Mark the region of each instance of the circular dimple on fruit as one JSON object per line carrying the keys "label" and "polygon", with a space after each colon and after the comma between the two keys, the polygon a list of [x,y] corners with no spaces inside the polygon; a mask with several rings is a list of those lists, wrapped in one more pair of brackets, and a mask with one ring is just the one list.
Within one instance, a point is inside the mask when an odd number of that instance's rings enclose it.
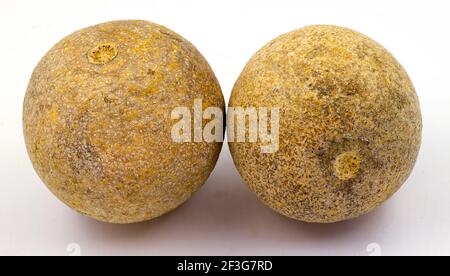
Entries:
{"label": "circular dimple on fruit", "polygon": [[110,62],[116,58],[118,54],[118,51],[116,45],[112,43],[105,43],[98,45],[90,50],[88,53],[88,60],[91,64],[102,65],[106,64]]}
{"label": "circular dimple on fruit", "polygon": [[360,170],[361,163],[361,159],[357,151],[349,151],[341,154],[337,156],[333,163],[333,172],[336,177],[343,181],[346,181],[352,179],[357,176],[357,175]]}

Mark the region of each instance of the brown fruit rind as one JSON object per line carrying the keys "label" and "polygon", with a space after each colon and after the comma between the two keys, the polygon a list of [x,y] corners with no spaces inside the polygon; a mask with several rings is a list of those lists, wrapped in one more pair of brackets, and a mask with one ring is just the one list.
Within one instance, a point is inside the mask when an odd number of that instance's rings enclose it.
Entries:
{"label": "brown fruit rind", "polygon": [[406,72],[388,51],[368,37],[348,29],[332,26],[310,26],[284,35],[272,41],[257,53],[246,66],[234,87],[229,106],[280,108],[280,150],[274,154],[263,154],[260,150],[260,143],[229,143],[236,166],[244,180],[263,202],[281,214],[302,221],[318,223],[332,223],[357,217],[371,211],[393,195],[407,179],[413,168],[420,148],[422,124],[419,102],[414,88]]}
{"label": "brown fruit rind", "polygon": [[146,21],[116,21],[87,28],[72,34],[60,42],[46,54],[33,73],[24,102],[23,122],[25,139],[30,158],[38,174],[52,192],[66,204],[81,213],[101,221],[116,223],[133,223],[153,219],[174,209],[191,197],[207,179],[214,167],[223,143],[174,143],[171,138],[171,128],[174,122],[171,118],[171,111],[177,107],[191,107],[196,99],[203,99],[203,107],[215,106],[224,108],[224,101],[217,79],[206,61],[193,45],[177,34],[166,28]]}

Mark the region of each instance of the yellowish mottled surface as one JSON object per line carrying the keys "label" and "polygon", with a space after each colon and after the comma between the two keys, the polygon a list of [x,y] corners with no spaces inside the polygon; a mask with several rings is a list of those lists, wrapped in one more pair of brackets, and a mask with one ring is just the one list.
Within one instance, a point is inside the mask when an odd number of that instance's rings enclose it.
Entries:
{"label": "yellowish mottled surface", "polygon": [[195,143],[175,144],[171,138],[171,128],[176,121],[170,119],[172,109],[182,106],[192,107],[195,99],[203,99],[203,107],[215,106],[224,108],[224,102],[220,87],[211,68],[195,47],[183,38],[164,27],[146,21],[118,21],[99,25],[81,30],[65,38],[49,51],[36,68],[31,79],[24,103],[24,134],[29,155],[38,174],[52,192],[65,203],[81,213],[99,220],[114,223],[133,223],[152,219],[174,209],[187,200],[207,179],[214,167],[222,147],[221,143]]}
{"label": "yellowish mottled surface", "polygon": [[235,85],[229,106],[280,107],[280,150],[275,154],[261,154],[260,143],[230,143],[231,151],[236,165],[244,180],[263,202],[278,212],[289,217],[308,222],[328,223],[351,219],[370,212],[394,194],[406,180],[414,166],[421,143],[422,123],[419,102],[414,88],[406,72],[390,53],[377,43],[363,35],[348,29],[332,26],[311,26],[284,35],[270,42],[251,59]]}

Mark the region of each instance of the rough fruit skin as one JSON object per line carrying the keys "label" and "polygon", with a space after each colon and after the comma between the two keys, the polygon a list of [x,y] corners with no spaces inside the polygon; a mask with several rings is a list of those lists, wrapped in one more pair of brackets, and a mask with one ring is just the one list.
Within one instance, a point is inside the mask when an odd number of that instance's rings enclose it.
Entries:
{"label": "rough fruit skin", "polygon": [[408,178],[415,164],[421,143],[422,122],[419,102],[414,88],[406,72],[388,51],[368,37],[351,30],[334,26],[310,26],[284,35],[272,41],[257,53],[246,66],[234,87],[229,106],[280,108],[280,150],[274,154],[262,154],[259,143],[230,143],[231,152],[235,163],[242,177],[259,199],[281,214],[302,221],[316,223],[330,223],[350,219],[368,213],[392,196]]}
{"label": "rough fruit skin", "polygon": [[124,224],[150,220],[171,211],[186,201],[207,179],[214,167],[223,143],[174,143],[171,138],[171,127],[177,122],[171,119],[171,111],[177,107],[192,107],[195,99],[203,99],[203,109],[213,106],[224,108],[224,100],[217,79],[206,61],[193,45],[180,36],[164,27],[145,21],[116,21],[87,28],[68,36],[51,49],[41,61],[33,73],[24,102],[23,122],[26,145],[35,170],[53,193],[66,204],[81,213],[101,221]]}

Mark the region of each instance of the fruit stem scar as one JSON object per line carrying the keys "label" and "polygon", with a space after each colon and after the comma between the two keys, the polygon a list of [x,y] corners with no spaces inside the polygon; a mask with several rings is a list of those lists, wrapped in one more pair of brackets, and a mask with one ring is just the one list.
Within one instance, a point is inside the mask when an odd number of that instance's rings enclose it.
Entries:
{"label": "fruit stem scar", "polygon": [[337,156],[333,163],[333,171],[335,176],[341,180],[346,181],[356,177],[360,169],[361,163],[361,159],[359,155],[356,151],[349,151],[341,154]]}
{"label": "fruit stem scar", "polygon": [[116,58],[118,54],[117,46],[111,43],[104,43],[99,45],[98,45],[90,50],[88,53],[88,60],[91,64],[102,65],[106,64],[110,62]]}

